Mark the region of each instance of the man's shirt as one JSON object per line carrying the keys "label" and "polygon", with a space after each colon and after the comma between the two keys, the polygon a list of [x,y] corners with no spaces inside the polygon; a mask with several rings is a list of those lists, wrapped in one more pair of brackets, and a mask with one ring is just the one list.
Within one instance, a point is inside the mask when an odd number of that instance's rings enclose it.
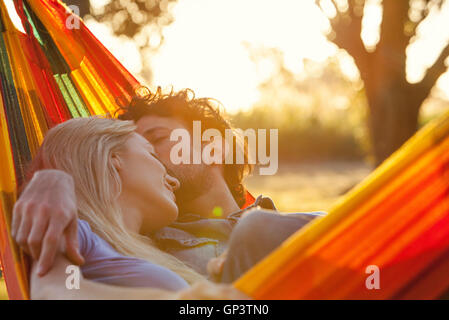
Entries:
{"label": "man's shirt", "polygon": [[[180,216],[178,220],[170,226],[163,228],[152,235],[152,239],[155,241],[159,248],[173,255],[203,275],[207,275],[207,264],[210,259],[220,256],[226,249],[228,245],[229,239],[234,227],[238,222],[243,214],[249,210],[256,208],[272,210],[277,211],[273,201],[267,197],[259,196],[253,204],[242,210],[232,213],[225,218],[205,218],[195,214],[187,214]],[[310,221],[317,216],[323,215],[322,213],[292,213]]]}

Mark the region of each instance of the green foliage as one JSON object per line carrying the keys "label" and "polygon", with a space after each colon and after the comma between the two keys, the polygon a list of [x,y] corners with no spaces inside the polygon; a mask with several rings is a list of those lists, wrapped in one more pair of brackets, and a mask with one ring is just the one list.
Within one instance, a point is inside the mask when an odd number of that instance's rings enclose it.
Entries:
{"label": "green foliage", "polygon": [[355,104],[351,108],[329,110],[319,113],[301,106],[285,105],[278,107],[260,106],[247,111],[242,111],[234,115],[232,123],[235,127],[243,129],[251,128],[256,129],[278,129],[279,147],[279,161],[300,161],[337,159],[342,160],[359,160],[366,157],[368,146],[368,142],[364,120],[363,109]]}
{"label": "green foliage", "polygon": [[245,129],[249,128],[258,129],[278,129],[279,145],[279,161],[340,160],[357,160],[364,159],[368,153],[369,145],[368,133],[366,122],[367,103],[362,84],[359,80],[351,80],[343,75],[338,59],[332,58],[324,63],[319,63],[308,60],[304,60],[304,69],[302,73],[295,74],[285,67],[282,55],[277,50],[253,50],[253,58],[256,62],[261,57],[271,59],[277,67],[273,74],[260,86],[261,96],[256,106],[248,111],[242,111],[232,116],[234,127]]}

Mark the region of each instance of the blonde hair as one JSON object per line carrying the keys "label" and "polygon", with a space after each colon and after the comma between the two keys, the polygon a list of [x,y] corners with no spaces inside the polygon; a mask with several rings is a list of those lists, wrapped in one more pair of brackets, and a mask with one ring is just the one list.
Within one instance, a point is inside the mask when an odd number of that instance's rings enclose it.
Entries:
{"label": "blonde hair", "polygon": [[173,271],[190,283],[203,279],[202,276],[171,255],[157,248],[152,242],[150,238],[131,232],[125,228],[122,212],[117,200],[121,190],[121,179],[111,160],[113,155],[118,155],[135,129],[134,122],[94,117],[71,119],[49,130],[39,151],[34,169],[56,169],[64,171],[73,177],[77,199],[78,213],[80,218],[87,221],[94,232],[109,243],[121,254],[140,258],[165,267]]}

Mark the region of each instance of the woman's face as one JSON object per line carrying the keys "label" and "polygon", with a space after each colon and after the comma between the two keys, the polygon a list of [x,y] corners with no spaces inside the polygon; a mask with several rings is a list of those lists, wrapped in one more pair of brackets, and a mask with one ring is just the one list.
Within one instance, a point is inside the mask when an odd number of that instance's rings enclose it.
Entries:
{"label": "woman's face", "polygon": [[124,147],[117,160],[119,164],[118,169],[122,184],[122,192],[120,196],[121,204],[125,204],[123,213],[126,222],[134,223],[140,219],[138,222],[140,228],[138,231],[144,233],[154,231],[173,223],[177,219],[178,213],[178,208],[175,202],[175,197],[174,192],[179,186],[179,181],[168,174],[162,163],[155,157],[153,147],[147,140],[137,133],[133,133]]}

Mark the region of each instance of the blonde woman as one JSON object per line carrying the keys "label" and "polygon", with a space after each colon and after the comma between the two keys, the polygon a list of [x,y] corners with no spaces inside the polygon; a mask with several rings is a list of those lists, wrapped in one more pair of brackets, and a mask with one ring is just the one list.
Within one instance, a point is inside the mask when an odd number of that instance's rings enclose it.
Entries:
{"label": "blonde woman", "polygon": [[[54,268],[44,276],[40,276],[35,263],[31,272],[31,299],[183,299],[241,299],[246,297],[230,286],[213,284],[172,256],[156,248],[149,239],[140,234],[148,234],[174,222],[178,214],[174,193],[180,183],[168,174],[165,168],[155,156],[152,145],[136,132],[132,122],[97,118],[81,118],[70,120],[51,129],[46,136],[33,166],[33,170],[52,169],[63,171],[73,178],[73,187],[77,197],[78,225],[78,237],[80,252],[84,259],[78,290],[68,290],[66,286],[67,268],[71,263],[62,254],[56,257]],[[38,233],[46,229],[46,225],[36,225],[32,231]]]}

